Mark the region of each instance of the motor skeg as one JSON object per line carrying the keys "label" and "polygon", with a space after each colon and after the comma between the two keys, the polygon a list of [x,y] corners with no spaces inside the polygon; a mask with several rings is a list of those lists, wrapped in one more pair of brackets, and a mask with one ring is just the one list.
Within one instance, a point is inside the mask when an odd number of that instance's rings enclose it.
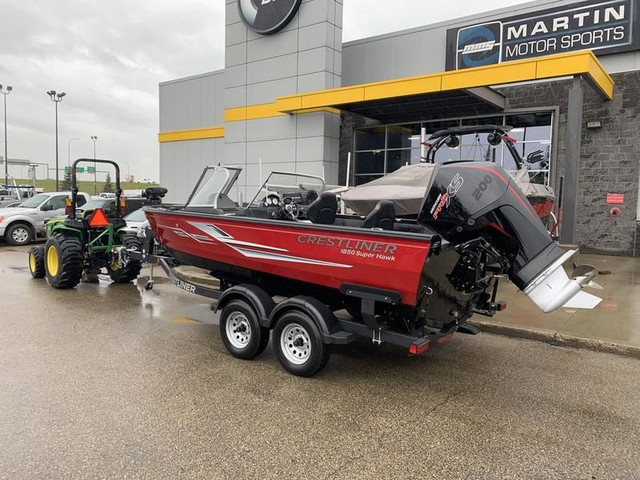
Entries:
{"label": "motor skeg", "polygon": [[456,162],[438,166],[433,176],[422,206],[418,221],[454,244],[461,244],[482,235],[510,263],[509,278],[522,290],[565,253],[552,239],[526,198],[506,171],[493,163],[480,164],[476,162]]}

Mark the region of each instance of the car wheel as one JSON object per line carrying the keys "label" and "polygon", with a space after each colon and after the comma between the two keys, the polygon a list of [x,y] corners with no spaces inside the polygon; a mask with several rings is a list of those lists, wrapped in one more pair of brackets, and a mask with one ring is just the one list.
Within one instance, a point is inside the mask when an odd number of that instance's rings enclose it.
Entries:
{"label": "car wheel", "polygon": [[31,228],[27,225],[23,223],[17,223],[8,227],[6,234],[6,239],[8,243],[15,246],[26,245],[31,243],[33,236]]}

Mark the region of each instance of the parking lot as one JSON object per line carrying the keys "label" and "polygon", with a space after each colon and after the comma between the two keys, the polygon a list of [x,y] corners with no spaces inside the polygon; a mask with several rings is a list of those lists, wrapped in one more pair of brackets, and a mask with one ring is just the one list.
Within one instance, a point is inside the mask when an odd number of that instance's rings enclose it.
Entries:
{"label": "parking lot", "polygon": [[32,280],[27,269],[27,249],[0,245],[1,322],[0,334],[0,478],[525,478],[636,478],[640,469],[640,420],[640,360],[484,334],[474,336],[461,335],[419,357],[407,357],[403,351],[362,341],[335,349],[328,367],[310,380],[283,372],[270,346],[256,361],[235,360],[225,350],[207,300],[183,292],[161,281],[151,292],[144,291],[144,278],[136,284],[117,285],[102,277],[99,284],[82,284],[74,290],[54,290],[43,280]]}

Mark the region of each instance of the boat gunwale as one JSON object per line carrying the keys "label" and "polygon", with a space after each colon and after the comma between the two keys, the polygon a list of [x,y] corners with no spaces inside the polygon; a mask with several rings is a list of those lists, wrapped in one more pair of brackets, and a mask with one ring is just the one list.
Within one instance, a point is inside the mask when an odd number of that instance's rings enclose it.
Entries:
{"label": "boat gunwale", "polygon": [[422,234],[418,233],[387,230],[374,230],[348,226],[307,223],[302,223],[290,221],[273,219],[263,219],[252,217],[229,215],[222,215],[214,213],[190,212],[183,209],[176,210],[160,207],[156,207],[144,206],[143,211],[147,212],[172,215],[178,215],[194,217],[202,217],[223,220],[229,220],[233,222],[244,222],[258,224],[268,224],[288,227],[313,229],[330,232],[343,232],[363,234],[369,236],[399,238],[404,238],[416,241],[422,241],[431,243],[433,237],[439,235],[436,233],[428,233]]}

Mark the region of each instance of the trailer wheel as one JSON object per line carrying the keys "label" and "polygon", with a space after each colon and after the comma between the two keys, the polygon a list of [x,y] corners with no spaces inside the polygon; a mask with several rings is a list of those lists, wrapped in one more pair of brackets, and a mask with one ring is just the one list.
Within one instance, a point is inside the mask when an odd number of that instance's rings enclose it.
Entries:
{"label": "trailer wheel", "polygon": [[[142,266],[141,262],[137,260],[129,260],[126,265],[122,265],[116,257],[111,263],[108,263],[106,269],[111,279],[116,283],[128,283],[137,278],[140,273]],[[122,244],[128,249],[140,251],[143,249],[140,240],[134,235],[125,235],[122,240]]]}
{"label": "trailer wheel", "polygon": [[223,343],[230,354],[237,358],[249,360],[254,358],[265,350],[268,344],[269,338],[269,329],[261,326],[259,322],[258,317],[252,307],[243,300],[237,299],[229,302],[222,310],[220,317],[220,332]]}
{"label": "trailer wheel", "polygon": [[306,314],[297,310],[289,310],[277,319],[274,330],[274,339],[273,346],[279,361],[285,370],[295,375],[306,377],[311,377],[327,365],[330,354],[329,345],[324,344],[319,329],[311,318]]}
{"label": "trailer wheel", "polygon": [[44,247],[40,246],[35,246],[30,248],[29,255],[29,269],[31,274],[33,278],[44,278],[45,274]]}
{"label": "trailer wheel", "polygon": [[58,289],[67,289],[75,287],[80,281],[83,269],[83,257],[82,245],[79,239],[75,237],[66,237],[61,234],[53,234],[46,243],[44,248],[45,266],[46,278],[51,286]]}

